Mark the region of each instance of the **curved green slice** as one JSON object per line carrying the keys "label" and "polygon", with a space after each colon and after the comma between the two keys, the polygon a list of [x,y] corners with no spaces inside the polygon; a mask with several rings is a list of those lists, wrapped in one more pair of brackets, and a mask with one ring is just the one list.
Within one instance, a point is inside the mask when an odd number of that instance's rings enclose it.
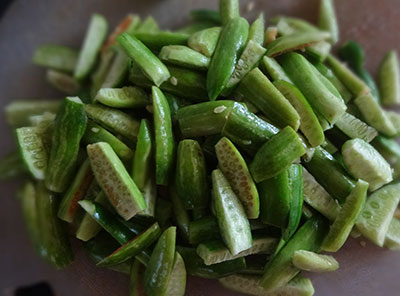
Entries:
{"label": "curved green slice", "polygon": [[323,255],[308,251],[303,250],[299,250],[294,253],[292,257],[292,261],[295,266],[300,269],[311,272],[328,272],[337,270],[339,268],[339,264],[334,257],[327,255]]}
{"label": "curved green slice", "polygon": [[368,187],[368,183],[362,180],[359,180],[352,191],[346,199],[334,222],[331,226],[328,234],[325,238],[322,245],[323,250],[331,252],[335,252],[339,250],[343,245],[346,241],[354,225],[356,220],[363,208],[366,198]]}
{"label": "curved green slice", "polygon": [[379,246],[383,246],[386,234],[388,230],[395,211],[400,200],[400,183],[394,183],[396,184],[387,185],[381,188],[368,197],[367,201],[356,222],[356,225],[359,231],[367,238]]}
{"label": "curved green slice", "polygon": [[186,68],[192,68],[200,70],[205,70],[209,67],[210,59],[202,54],[186,46],[182,45],[167,45],[162,48],[159,54],[159,58],[164,62],[172,64]]}
{"label": "curved green slice", "polygon": [[390,50],[385,56],[381,63],[379,71],[379,88],[381,96],[381,100],[382,104],[387,106],[396,105],[400,104],[400,74],[398,57],[396,51]]}
{"label": "curved green slice", "polygon": [[331,36],[329,41],[333,44],[335,44],[339,39],[339,31],[336,14],[335,12],[334,1],[332,0],[321,0],[320,3],[318,26],[321,30],[329,32]]}
{"label": "curved green slice", "polygon": [[400,219],[393,217],[392,221],[390,223],[385,239],[384,245],[391,250],[400,250]]}
{"label": "curved green slice", "polygon": [[195,33],[189,38],[188,43],[189,47],[201,53],[207,57],[211,57],[213,54],[217,44],[221,31],[221,27],[212,27]]}
{"label": "curved green slice", "polygon": [[260,203],[257,189],[248,169],[245,161],[238,150],[228,138],[224,137],[215,145],[215,149],[219,164],[220,169],[228,180],[233,190],[241,201],[245,210],[246,214],[249,219],[257,219],[259,215],[259,211]]}
{"label": "curved green slice", "polygon": [[97,93],[93,101],[97,101],[107,106],[115,108],[136,108],[143,107],[149,104],[148,96],[144,90],[138,87],[130,86],[119,88],[101,88]]}
{"label": "curved green slice", "polygon": [[266,56],[264,56],[260,64],[260,67],[264,73],[268,75],[272,80],[273,81],[281,80],[285,81],[289,83],[293,83],[279,63],[273,58]]}
{"label": "curved green slice", "polygon": [[180,252],[175,252],[175,256],[174,263],[170,277],[167,289],[166,296],[184,296],[185,293],[187,276],[186,270],[185,263],[182,257],[179,253]]}
{"label": "curved green slice", "polygon": [[359,138],[367,142],[371,142],[378,134],[375,128],[370,126],[353,115],[346,112],[338,120],[334,125],[339,128],[342,132],[351,138]]}

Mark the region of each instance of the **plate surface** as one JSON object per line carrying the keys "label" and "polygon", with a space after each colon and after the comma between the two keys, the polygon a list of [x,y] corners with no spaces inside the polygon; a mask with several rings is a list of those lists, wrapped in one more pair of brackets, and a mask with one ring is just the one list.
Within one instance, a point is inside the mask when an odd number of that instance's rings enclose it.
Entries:
{"label": "plate surface", "polygon": [[[151,13],[163,28],[174,28],[187,21],[186,15],[190,9],[203,7],[217,8],[217,0],[116,0],[112,1],[104,0],[38,0],[34,1],[22,0],[15,0],[0,21],[0,91],[0,109],[13,99],[61,97],[44,82],[44,70],[31,65],[31,56],[35,47],[43,43],[56,43],[70,45],[79,48],[91,13],[98,12],[105,15],[112,27],[129,12],[137,13],[144,17]],[[79,243],[74,243],[77,252],[75,261],[69,268],[57,272],[51,267],[45,264],[33,251],[26,234],[15,193],[18,183],[1,182],[1,193],[0,223],[1,227],[0,260],[0,293],[5,293],[17,286],[30,284],[43,280],[49,281],[58,296],[109,295],[128,295],[128,277],[115,272],[96,268],[77,247]],[[341,265],[339,270],[332,273],[311,275],[316,291],[316,296],[349,296],[400,295],[400,252],[393,252],[375,247],[368,243],[363,248],[358,240],[350,239],[336,256]],[[368,68],[374,73],[381,58],[386,51],[393,48],[400,50],[399,30],[400,26],[400,2],[396,0],[336,0],[342,40],[353,39],[361,43],[366,51]],[[303,17],[311,21],[315,21],[318,8],[318,0],[264,0],[254,1],[254,9],[246,13],[249,1],[242,0],[241,4],[245,15],[252,19],[257,15],[259,11],[264,11],[267,18],[277,14],[283,14]],[[188,282],[187,296],[239,295],[223,289],[214,281],[190,278]],[[13,149],[13,134],[9,130],[2,115],[0,122],[0,132],[2,136],[0,143],[0,155]]]}

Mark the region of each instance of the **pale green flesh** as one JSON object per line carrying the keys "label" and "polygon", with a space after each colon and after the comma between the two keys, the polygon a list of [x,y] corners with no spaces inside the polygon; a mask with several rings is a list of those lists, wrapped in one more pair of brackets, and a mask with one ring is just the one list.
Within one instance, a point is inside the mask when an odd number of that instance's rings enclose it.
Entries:
{"label": "pale green flesh", "polygon": [[390,223],[385,239],[384,245],[388,248],[392,250],[400,250],[400,221],[397,217],[393,217],[391,222]]}
{"label": "pale green flesh", "polygon": [[292,261],[294,265],[298,268],[302,270],[313,272],[325,272],[334,271],[339,268],[339,264],[334,257],[327,255],[323,255],[308,251],[303,250],[299,250],[294,253],[292,257]]}
{"label": "pale green flesh", "polygon": [[184,296],[186,287],[187,274],[186,272],[185,263],[181,255],[177,252],[175,254],[174,264],[170,275],[169,282],[167,287],[166,296]]}
{"label": "pale green flesh", "polygon": [[148,96],[144,90],[138,87],[128,86],[129,87],[115,88],[101,88],[97,93],[94,100],[99,102],[105,105],[116,108],[132,108],[143,107],[150,103],[148,97]]}
{"label": "pale green flesh", "polygon": [[335,124],[341,131],[351,138],[359,138],[367,142],[371,142],[378,134],[375,128],[372,127],[367,124],[351,114],[346,112],[341,116]]}

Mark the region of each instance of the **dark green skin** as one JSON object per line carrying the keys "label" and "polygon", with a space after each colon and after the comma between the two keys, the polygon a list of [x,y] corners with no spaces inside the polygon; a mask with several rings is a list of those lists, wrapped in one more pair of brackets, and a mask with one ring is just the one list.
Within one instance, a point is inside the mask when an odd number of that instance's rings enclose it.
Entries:
{"label": "dark green skin", "polygon": [[251,173],[254,179],[258,183],[278,175],[288,168],[294,161],[305,153],[305,150],[302,143],[297,134],[292,128],[288,126],[280,131],[279,133],[274,136],[259,149],[249,167]]}
{"label": "dark green skin", "polygon": [[104,259],[97,263],[98,266],[105,267],[117,265],[126,261],[137,255],[152,245],[157,239],[161,234],[161,230],[158,224],[159,223],[155,223],[143,232],[136,236],[130,241],[126,243],[119,248],[114,251]]}
{"label": "dark green skin", "polygon": [[75,171],[77,158],[80,146],[80,141],[86,130],[87,117],[84,110],[84,105],[70,100],[65,100],[59,111],[55,120],[54,128],[52,138],[52,144],[45,179],[46,187],[50,190],[56,192],[61,192],[65,191],[71,180]]}
{"label": "dark green skin", "polygon": [[[178,82],[175,86],[170,79],[166,81],[160,85],[160,89],[167,92],[180,97],[185,98],[193,102],[202,102],[207,100],[206,78],[203,74],[189,69],[184,69],[172,66],[168,66],[168,69],[171,75],[171,77],[175,77]],[[136,85],[148,88],[150,88],[153,84],[141,71],[133,61],[131,64],[129,78],[130,82]]]}
{"label": "dark green skin", "polygon": [[40,232],[39,236],[41,244],[39,251],[42,257],[43,257],[51,264],[58,268],[63,268],[69,265],[74,259],[73,251],[72,251],[66,230],[64,226],[57,216],[58,199],[56,195],[47,190],[42,182],[37,184],[36,193],[36,199],[37,221]]}
{"label": "dark green skin", "polygon": [[341,59],[345,61],[352,70],[370,87],[373,97],[379,101],[380,97],[379,90],[375,82],[369,72],[365,68],[365,58],[364,51],[360,44],[350,40],[343,44],[339,51],[339,55]]}
{"label": "dark green skin", "polygon": [[345,198],[348,196],[353,189],[355,185],[355,181],[351,178],[345,170],[335,158],[321,147],[317,147],[312,158],[309,162],[303,162],[303,166],[310,172],[321,186],[323,186],[326,191],[340,202],[344,202]]}
{"label": "dark green skin", "polygon": [[159,185],[168,185],[173,170],[175,158],[175,145],[172,127],[172,120],[169,105],[165,97],[159,88],[153,86],[152,88],[154,124],[155,136],[155,151],[156,173],[156,183]]}
{"label": "dark green skin", "polygon": [[283,238],[285,241],[289,240],[291,236],[295,233],[299,225],[302,216],[303,200],[303,180],[302,173],[303,167],[299,164],[294,164],[289,167],[288,171],[288,175],[290,196],[290,208],[287,227],[283,231]]}
{"label": "dark green skin", "polygon": [[200,145],[197,141],[187,139],[180,142],[178,147],[176,171],[175,179],[176,191],[183,204],[186,209],[200,209],[205,208],[208,206],[210,198],[206,165],[204,155]]}
{"label": "dark green skin", "polygon": [[300,250],[305,250],[317,252],[319,251],[323,240],[328,231],[328,224],[322,217],[313,217],[306,222],[271,260],[266,266],[265,269],[264,274],[259,284],[268,292],[271,292],[287,283],[301,271],[292,264],[292,256],[295,251]]}
{"label": "dark green skin", "polygon": [[189,101],[188,103],[186,100],[171,94],[167,92],[164,92],[164,94],[167,100],[170,107],[171,115],[174,125],[177,120],[176,115],[179,109],[185,106],[189,105]]}
{"label": "dark green skin", "polygon": [[179,229],[185,240],[189,240],[189,227],[190,219],[188,211],[185,208],[181,198],[177,195],[175,187],[170,187],[169,191],[169,195],[172,203],[174,218]]}
{"label": "dark green skin", "polygon": [[253,113],[249,112],[242,104],[235,103],[233,109],[225,123],[222,130],[222,135],[230,139],[233,143],[252,155],[254,155],[263,144],[268,141],[271,137],[279,132],[278,128],[267,122],[261,119]]}
{"label": "dark green skin", "polygon": [[189,244],[196,245],[202,242],[209,241],[215,239],[220,238],[218,223],[214,216],[207,216],[194,221],[189,222]]}
{"label": "dark green skin", "polygon": [[170,220],[172,217],[172,213],[173,211],[171,202],[166,200],[162,198],[157,198],[156,206],[155,211],[155,217],[158,222],[163,229],[170,225]]}
{"label": "dark green skin", "polygon": [[258,185],[259,191],[260,203],[261,219],[263,223],[271,225],[278,227],[282,229],[287,227],[291,203],[290,187],[289,182],[288,170],[285,171],[274,177],[266,180],[262,182]]}
{"label": "dark green skin", "polygon": [[134,260],[134,261],[131,267],[130,274],[130,289],[129,296],[141,296],[145,295],[145,292],[143,284],[143,279],[144,267],[139,260]]}
{"label": "dark green skin", "polygon": [[247,40],[249,25],[247,21],[243,18],[238,17],[229,21],[223,28],[209,66],[207,77],[207,85],[208,95],[211,100],[215,100],[220,94],[226,85],[234,70],[236,63]]}
{"label": "dark green skin", "polygon": [[153,251],[148,264],[146,270],[144,274],[144,283],[146,294],[149,296],[161,296],[166,294],[168,284],[171,272],[173,267],[175,254],[176,232],[176,227],[170,227],[166,230],[165,230],[159,239]]}
{"label": "dark green skin", "polygon": [[181,255],[185,262],[186,269],[189,274],[193,276],[197,276],[202,278],[215,279],[220,278],[236,273],[240,272],[246,269],[246,262],[244,256],[233,260],[222,262],[217,264],[209,265],[205,265],[202,258],[197,255],[195,248],[189,248],[185,247],[177,246],[177,250]]}
{"label": "dark green skin", "polygon": [[171,32],[165,31],[161,31],[157,32],[153,32],[149,33],[145,32],[140,32],[134,33],[134,36],[142,42],[147,46],[153,50],[158,51],[164,46],[169,45],[186,45],[190,35],[182,33]]}

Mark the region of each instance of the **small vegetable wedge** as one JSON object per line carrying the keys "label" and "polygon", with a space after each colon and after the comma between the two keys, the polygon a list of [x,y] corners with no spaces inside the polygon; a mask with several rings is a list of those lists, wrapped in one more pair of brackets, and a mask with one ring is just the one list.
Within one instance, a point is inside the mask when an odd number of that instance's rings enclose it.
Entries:
{"label": "small vegetable wedge", "polygon": [[293,254],[292,259],[293,265],[300,269],[311,272],[328,272],[337,270],[339,268],[339,264],[334,257],[327,255],[321,255],[313,252],[302,250],[298,250]]}

